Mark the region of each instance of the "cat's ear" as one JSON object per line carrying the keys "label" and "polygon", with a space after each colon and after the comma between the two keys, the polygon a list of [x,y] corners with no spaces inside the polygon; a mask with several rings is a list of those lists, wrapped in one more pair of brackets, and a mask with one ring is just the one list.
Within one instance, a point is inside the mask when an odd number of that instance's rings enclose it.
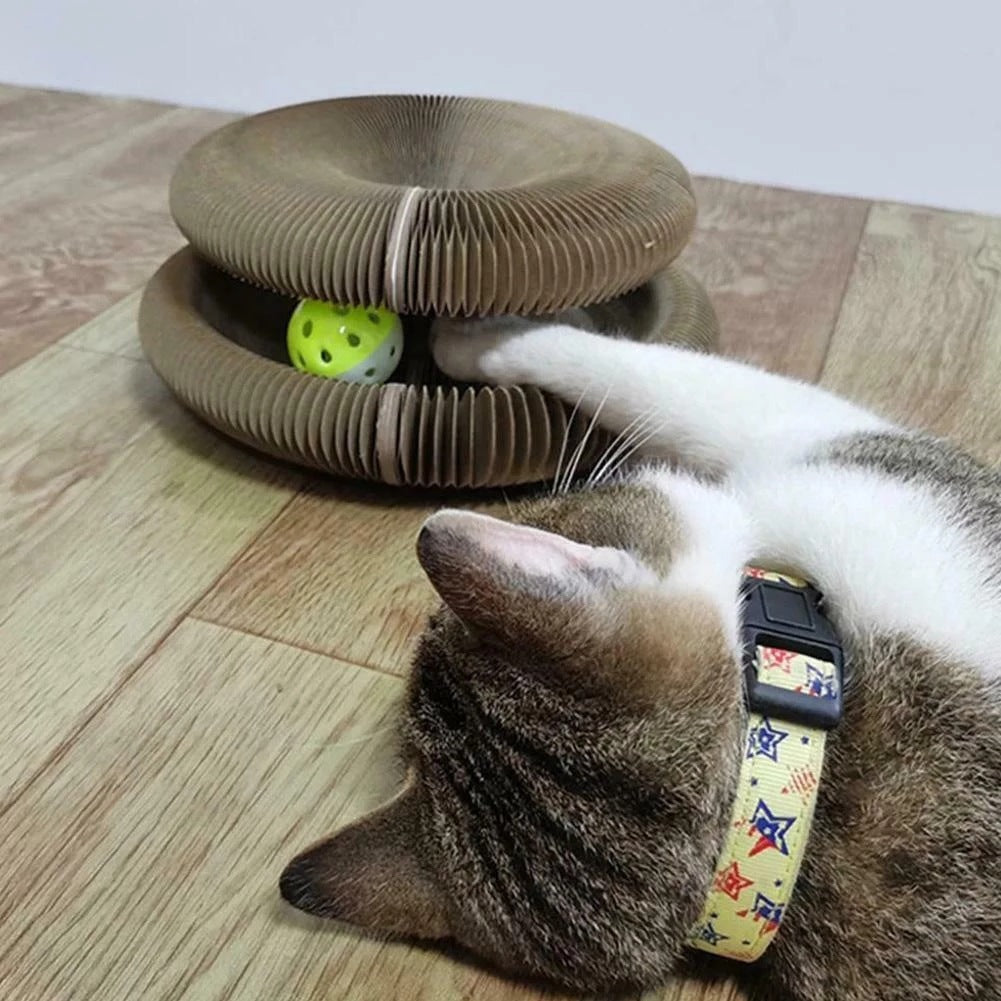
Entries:
{"label": "cat's ear", "polygon": [[556,534],[474,513],[446,510],[431,516],[422,527],[417,544],[418,557],[427,576],[446,605],[474,632],[498,634],[510,642],[555,639],[560,626],[574,621],[583,628],[588,613],[600,610],[605,592],[643,574],[637,562],[620,550],[583,545]]}
{"label": "cat's ear", "polygon": [[280,893],[287,902],[308,913],[398,935],[436,940],[450,935],[443,898],[416,850],[420,842],[417,789],[411,784],[386,805],[297,856],[287,865],[280,879]]}

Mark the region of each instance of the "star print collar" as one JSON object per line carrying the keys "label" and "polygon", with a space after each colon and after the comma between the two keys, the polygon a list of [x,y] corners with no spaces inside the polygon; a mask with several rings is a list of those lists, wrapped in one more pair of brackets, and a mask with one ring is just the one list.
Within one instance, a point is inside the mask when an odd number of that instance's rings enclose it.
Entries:
{"label": "star print collar", "polygon": [[827,733],[842,717],[843,655],[836,633],[822,611],[822,596],[806,582],[790,576],[751,568],[746,571],[743,614],[744,666],[748,719],[744,754],[728,836],[702,912],[688,939],[692,947],[739,961],[752,962],[760,958],[773,940],[789,905],[808,842],[823,765]]}

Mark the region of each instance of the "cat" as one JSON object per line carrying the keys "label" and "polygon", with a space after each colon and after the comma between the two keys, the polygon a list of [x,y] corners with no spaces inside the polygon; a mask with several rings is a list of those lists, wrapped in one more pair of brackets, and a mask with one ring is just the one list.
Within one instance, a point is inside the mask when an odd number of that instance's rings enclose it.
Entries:
{"label": "cat", "polygon": [[[943,440],[895,424],[822,390],[724,358],[604,336],[566,323],[438,320],[432,338],[436,363],[456,380],[538,385],[640,446],[639,464],[587,484],[520,502],[509,521],[451,509],[430,516],[416,540],[419,561],[441,601],[417,647],[400,731],[407,778],[394,800],[296,857],[281,876],[281,895],[300,909],[390,933],[455,941],[494,965],[584,992],[657,986],[679,973],[731,971],[755,1001],[969,1001],[1001,997],[1001,477]],[[803,577],[818,589],[847,656],[842,719],[829,734],[811,836],[787,911],[766,952],[753,964],[722,959],[689,947],[729,829],[748,734],[741,647],[741,580],[748,565]]]}

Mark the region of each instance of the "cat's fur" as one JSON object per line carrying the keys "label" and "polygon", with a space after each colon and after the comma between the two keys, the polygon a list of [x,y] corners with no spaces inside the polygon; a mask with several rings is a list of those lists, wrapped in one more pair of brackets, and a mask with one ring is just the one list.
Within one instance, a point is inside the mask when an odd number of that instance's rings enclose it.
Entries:
{"label": "cat's fur", "polygon": [[745,714],[739,668],[738,579],[747,562],[800,573],[819,585],[851,662],[843,723],[831,734],[813,834],[786,920],[762,961],[732,967],[756,998],[801,1001],[984,1001],[1001,996],[1001,479],[946,443],[899,428],[819,390],[719,358],[615,340],[568,327],[488,321],[440,324],[435,349],[439,365],[460,379],[538,384],[622,433],[639,415],[658,415],[643,467],[610,483],[522,504],[513,524],[447,510],[428,519],[418,542],[419,559],[444,602],[419,643],[403,726],[408,782],[395,801],[296,859],[282,876],[282,894],[304,909],[393,932],[453,939],[510,970],[538,974],[584,990],[660,983],[678,969],[712,964],[683,945],[710,885],[730,814],[743,748]]}

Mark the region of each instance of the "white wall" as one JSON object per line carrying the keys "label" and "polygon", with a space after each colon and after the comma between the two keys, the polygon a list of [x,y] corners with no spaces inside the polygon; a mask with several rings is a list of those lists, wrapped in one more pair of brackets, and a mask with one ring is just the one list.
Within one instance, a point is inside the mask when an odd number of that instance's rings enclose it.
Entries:
{"label": "white wall", "polygon": [[529,100],[594,114],[637,129],[672,149],[693,171],[775,184],[1001,213],[1001,2],[992,0],[600,0],[560,3],[544,0],[382,0],[0,0],[0,80],[246,110],[332,95],[400,91],[461,93]]}

